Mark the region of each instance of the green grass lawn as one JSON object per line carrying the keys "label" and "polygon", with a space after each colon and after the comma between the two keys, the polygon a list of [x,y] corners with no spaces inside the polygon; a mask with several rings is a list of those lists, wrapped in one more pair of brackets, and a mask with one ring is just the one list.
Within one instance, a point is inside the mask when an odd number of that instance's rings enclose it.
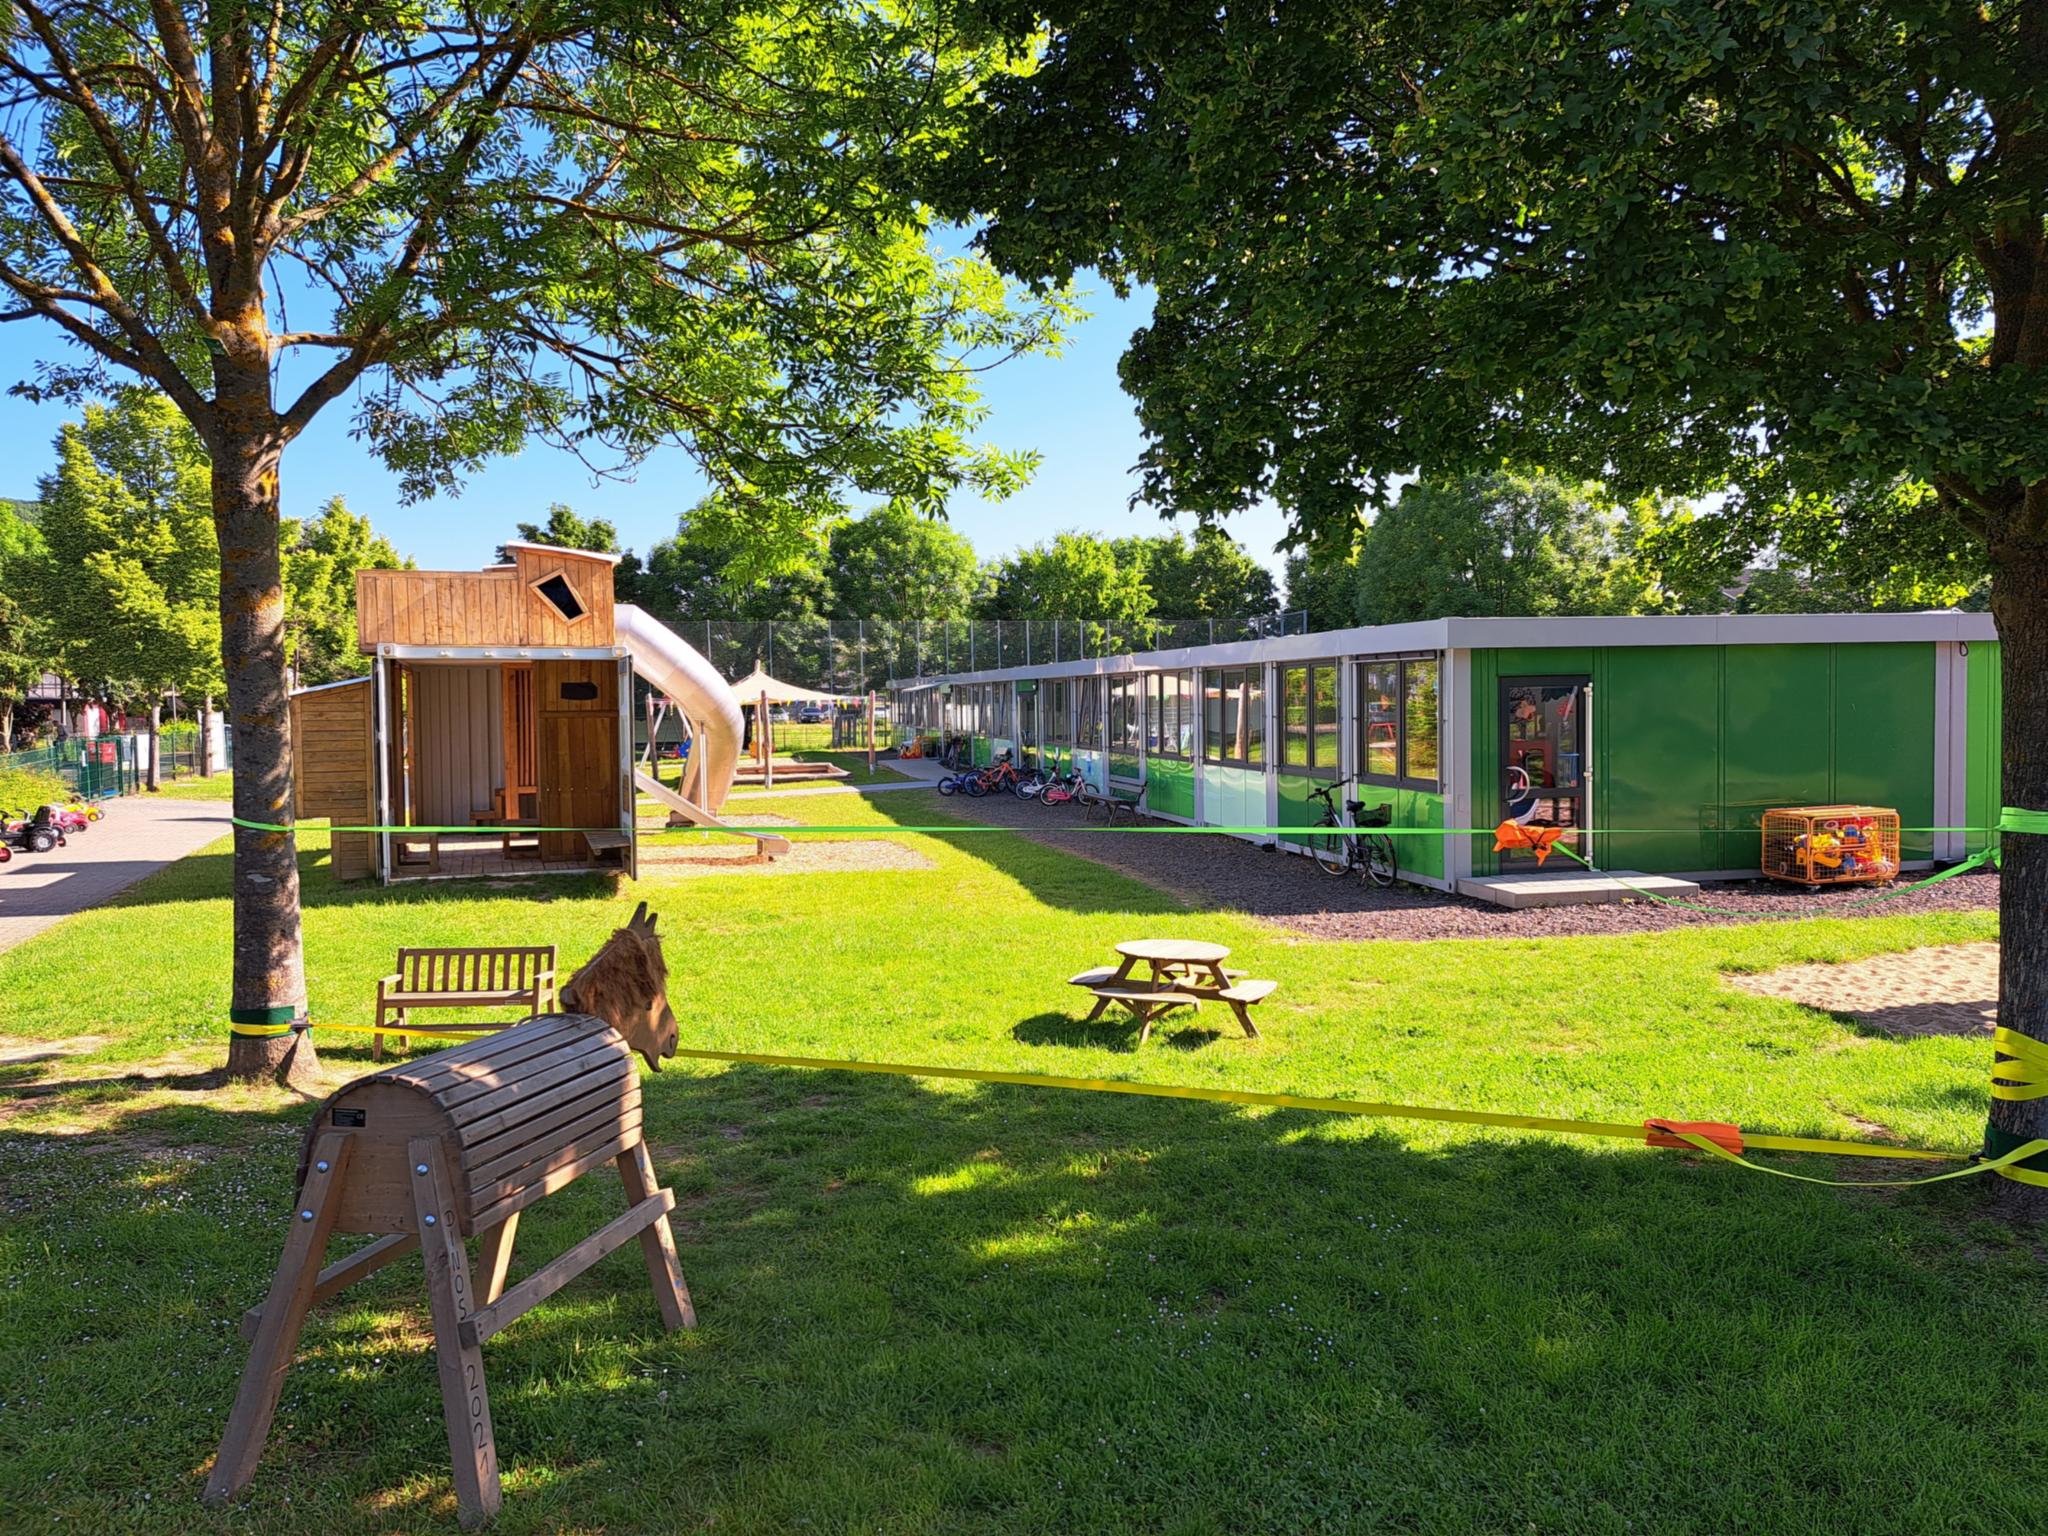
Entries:
{"label": "green grass lawn", "polygon": [[164,781],[161,792],[164,797],[225,803],[231,801],[233,790],[233,774],[223,772],[207,777],[185,775]]}
{"label": "green grass lawn", "polygon": [[[929,1081],[675,1063],[645,1085],[657,1166],[680,1196],[679,1235],[702,1326],[663,1337],[630,1244],[487,1347],[510,1531],[1702,1531],[2022,1531],[2048,1521],[2048,1493],[2026,1469],[2042,1440],[2048,1286],[2033,1248],[1986,1218],[1969,1181],[1904,1192],[1828,1191],[1614,1143]],[[1735,1120],[1752,1129],[1971,1145],[1982,1123],[1986,1042],[1887,1038],[1721,984],[1720,973],[1996,935],[1977,913],[1698,930],[1637,937],[1391,944],[1306,942],[1236,916],[1186,912],[1161,893],[1022,838],[912,838],[929,870],[829,874],[342,889],[305,839],[307,971],[317,1020],[360,1023],[396,944],[554,940],[572,966],[644,896],[659,911],[685,1045],[1351,1096],[1627,1120],[1653,1114]],[[14,1095],[0,1137],[0,1529],[347,1531],[453,1529],[448,1465],[416,1261],[398,1264],[328,1306],[309,1328],[256,1486],[235,1515],[200,1510],[195,1497],[244,1357],[233,1320],[261,1296],[286,1226],[303,1104],[270,1090],[204,1091],[175,1075],[215,1061],[226,995],[227,857],[215,848],[0,958],[8,1037],[83,1043],[77,1053],[1,1068]],[[1254,1044],[1217,1012],[1163,1025],[1141,1054],[1127,1025],[1087,1025],[1064,978],[1141,933],[1216,937],[1280,987]],[[595,1177],[531,1211],[520,1239],[529,1263],[570,1244],[620,1207]],[[777,809],[815,822],[887,825],[889,800],[789,794]],[[1901,1170],[1808,1157],[1778,1165],[1854,1178]],[[350,1035],[321,1042],[337,1076],[368,1063]]]}

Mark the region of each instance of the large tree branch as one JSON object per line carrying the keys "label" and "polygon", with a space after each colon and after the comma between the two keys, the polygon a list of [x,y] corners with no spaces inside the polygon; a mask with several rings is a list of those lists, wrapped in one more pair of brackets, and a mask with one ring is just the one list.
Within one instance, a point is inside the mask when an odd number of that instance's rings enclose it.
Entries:
{"label": "large tree branch", "polygon": [[82,77],[53,22],[33,0],[15,0],[17,5],[72,93],[75,106],[91,128],[119,182],[121,193],[143,230],[165,280],[193,319],[204,328],[208,322],[206,309],[185,273],[183,260],[156,214],[143,176],[92,89]]}
{"label": "large tree branch", "polygon": [[[399,259],[383,285],[382,299],[391,311],[398,307],[430,250],[441,219],[535,45],[531,38],[515,43],[482,99],[482,107],[445,164],[436,190],[421,209]],[[317,413],[387,354],[390,346],[389,320],[373,317],[353,349],[310,383],[281,417],[281,427],[287,441],[302,431]]]}

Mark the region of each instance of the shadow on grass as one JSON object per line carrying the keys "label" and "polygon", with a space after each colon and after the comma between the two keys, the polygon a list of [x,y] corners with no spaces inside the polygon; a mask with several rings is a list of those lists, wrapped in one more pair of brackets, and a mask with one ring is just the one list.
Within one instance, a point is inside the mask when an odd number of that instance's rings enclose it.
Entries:
{"label": "shadow on grass", "polygon": [[[1011,1036],[1022,1044],[1080,1049],[1099,1049],[1111,1044],[1134,1052],[1139,1049],[1139,1024],[1125,1011],[1115,1010],[1090,1023],[1069,1014],[1054,1012],[1040,1013],[1020,1021],[1011,1028]],[[1155,1020],[1148,1044],[1188,1051],[1200,1049],[1224,1037],[1220,1029],[1199,1024],[1192,1013],[1176,1012]]]}
{"label": "shadow on grass", "polygon": [[[301,904],[305,909],[430,907],[511,893],[536,903],[559,899],[584,900],[616,892],[619,882],[616,874],[505,874],[462,879],[404,881],[387,887],[370,880],[341,882],[334,878],[326,849],[310,849],[299,853]],[[232,854],[225,851],[187,855],[98,906],[128,908],[227,898],[232,890]]]}
{"label": "shadow on grass", "polygon": [[[647,1121],[703,1325],[664,1337],[632,1244],[486,1347],[510,1530],[1309,1530],[1313,1529],[1889,1531],[2040,1528],[2048,1495],[1984,1424],[2024,1425],[2047,1342],[2035,1331],[1984,1326],[1987,1298],[2003,1316],[2037,1316],[2048,1290],[2028,1248],[1974,1217],[1979,1197],[1956,1184],[1886,1196],[1813,1190],[1686,1157],[1503,1137],[1413,1148],[1392,1129],[1302,1114],[740,1067],[711,1075],[674,1070],[646,1083]],[[183,1529],[244,1356],[231,1320],[260,1297],[290,1218],[290,1170],[303,1112],[237,1115],[202,1108],[131,1115],[101,1144],[52,1155],[47,1140],[0,1132],[10,1258],[5,1352],[15,1433],[2,1489],[34,1489],[45,1518],[118,1508],[132,1529]],[[328,1305],[310,1326],[246,1514],[257,1530],[372,1531],[448,1518],[448,1466],[416,1260],[405,1260]],[[532,1208],[515,1274],[561,1251],[621,1208],[616,1181],[600,1175]]]}

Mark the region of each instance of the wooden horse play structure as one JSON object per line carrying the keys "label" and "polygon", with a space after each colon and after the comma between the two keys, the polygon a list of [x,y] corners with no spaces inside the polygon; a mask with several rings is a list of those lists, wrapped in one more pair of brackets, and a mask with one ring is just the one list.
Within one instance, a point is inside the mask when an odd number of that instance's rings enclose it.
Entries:
{"label": "wooden horse play structure", "polygon": [[[305,1137],[289,1231],[267,1300],[243,1320],[251,1354],[204,1493],[208,1503],[228,1500],[249,1484],[260,1456],[308,1308],[418,1247],[422,1251],[461,1523],[473,1528],[499,1509],[500,1482],[481,1352],[481,1344],[630,1238],[639,1238],[664,1326],[671,1331],[696,1322],[668,1222],[675,1197],[659,1186],[642,1135],[636,1050],[655,1068],[677,1047],[677,1023],[665,996],[665,967],[653,919],[645,904],[561,990],[564,1013],[540,1015],[490,1037],[354,1080],[322,1103]],[[608,1162],[618,1167],[629,1204],[625,1213],[514,1285],[506,1284],[520,1212]],[[370,1234],[377,1239],[323,1269],[320,1260],[335,1231]],[[463,1240],[478,1237],[481,1283],[474,1282]]]}

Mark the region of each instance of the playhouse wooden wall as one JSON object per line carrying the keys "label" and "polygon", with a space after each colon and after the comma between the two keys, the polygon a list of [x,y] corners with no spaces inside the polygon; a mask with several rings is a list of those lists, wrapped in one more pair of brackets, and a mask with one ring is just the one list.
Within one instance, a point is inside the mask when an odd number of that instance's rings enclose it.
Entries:
{"label": "playhouse wooden wall", "polygon": [[[509,566],[474,572],[367,569],[357,572],[359,647],[368,656],[382,643],[414,646],[607,647],[615,643],[612,563],[608,558],[574,550],[518,547]],[[557,578],[565,582],[584,612],[568,621],[536,589]]]}
{"label": "playhouse wooden wall", "polygon": [[[366,678],[297,694],[291,699],[290,724],[295,763],[294,780],[295,816],[326,818],[339,825],[367,825],[375,822],[371,716],[372,686]],[[372,872],[372,834],[336,833],[332,837],[330,861],[336,879],[366,879]]]}

